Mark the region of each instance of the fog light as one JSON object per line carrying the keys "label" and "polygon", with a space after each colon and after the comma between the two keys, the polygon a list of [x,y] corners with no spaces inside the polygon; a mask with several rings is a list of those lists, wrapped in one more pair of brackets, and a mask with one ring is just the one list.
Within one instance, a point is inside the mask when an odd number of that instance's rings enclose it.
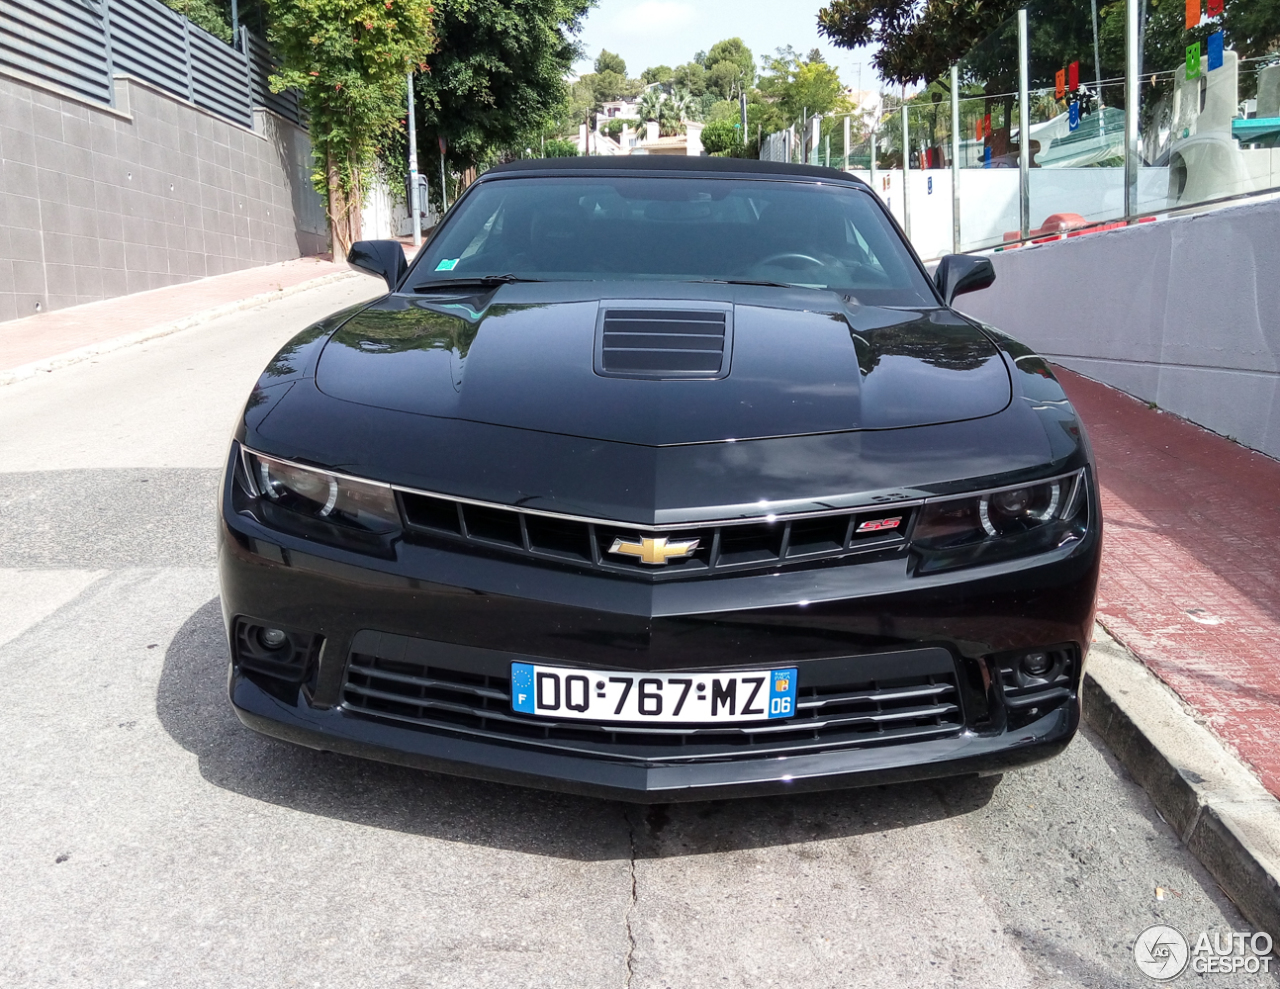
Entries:
{"label": "fog light", "polygon": [[1042,677],[1049,672],[1052,666],[1052,659],[1047,653],[1041,652],[1026,654],[1021,663],[1024,674],[1034,677]]}
{"label": "fog light", "polygon": [[287,642],[287,634],[282,630],[274,628],[264,628],[259,631],[259,638],[262,644],[267,648],[273,650],[281,648]]}

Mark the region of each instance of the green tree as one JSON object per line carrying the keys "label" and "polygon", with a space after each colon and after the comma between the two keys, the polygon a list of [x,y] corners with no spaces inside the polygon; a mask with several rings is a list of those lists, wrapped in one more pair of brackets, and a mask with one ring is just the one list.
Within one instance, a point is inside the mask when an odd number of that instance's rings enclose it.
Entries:
{"label": "green tree", "polygon": [[584,120],[595,95],[577,85],[571,89],[565,78],[580,52],[576,39],[582,19],[594,0],[435,0],[435,25],[439,36],[438,49],[430,62],[430,70],[415,78],[422,173],[435,176],[439,171],[439,137],[446,138],[448,167],[461,171],[493,161],[502,149],[533,146],[542,135],[554,135]]}
{"label": "green tree", "polygon": [[663,105],[670,115],[673,115],[677,124],[687,121],[700,119],[701,113],[701,102],[695,98],[687,90],[677,89],[667,97]]}
{"label": "green tree", "polygon": [[682,88],[697,97],[703,96],[707,90],[706,78],[707,74],[705,68],[694,60],[676,68],[673,72],[670,82],[672,88]]}
{"label": "green tree", "polygon": [[844,88],[837,71],[822,61],[802,60],[790,46],[778,50],[776,55],[769,60],[767,72],[760,78],[758,88],[761,99],[768,107],[762,115],[766,131],[785,129],[806,113],[811,116],[850,112],[854,107],[844,94]]}
{"label": "green tree", "polygon": [[746,157],[740,126],[727,118],[707,124],[703,129],[701,139],[704,149],[713,156],[728,157]]}
{"label": "green tree", "polygon": [[621,56],[602,49],[594,64],[595,73],[614,72],[621,76],[625,79],[627,74],[626,64]]}
{"label": "green tree", "polygon": [[737,66],[745,88],[751,86],[755,79],[755,61],[753,53],[740,38],[735,37],[715,43],[705,55],[705,66],[710,70],[721,62],[731,62]]}
{"label": "green tree", "polygon": [[706,90],[716,94],[719,99],[726,100],[736,99],[741,92],[749,85],[738,64],[726,60],[714,64],[706,74]]}
{"label": "green tree", "polygon": [[871,62],[886,81],[907,85],[941,76],[971,48],[1023,4],[1024,0],[859,0],[831,0],[819,13],[819,32],[841,47],[850,48],[879,45]]}
{"label": "green tree", "polygon": [[646,68],[642,73],[640,79],[644,85],[658,84],[666,88],[671,85],[674,73],[671,67],[663,65]]}
{"label": "green tree", "polygon": [[576,143],[567,139],[553,138],[545,142],[542,149],[543,157],[574,157],[579,155],[579,149]]}
{"label": "green tree", "polygon": [[184,16],[194,24],[225,42],[230,43],[232,39],[229,11],[217,0],[164,0],[165,5]]}
{"label": "green tree", "polygon": [[658,87],[647,89],[642,93],[637,105],[637,115],[642,125],[649,121],[660,121],[661,107],[666,98],[666,94]]}
{"label": "green tree", "polygon": [[313,175],[318,190],[326,192],[334,256],[344,256],[359,235],[364,173],[374,166],[379,147],[400,124],[404,110],[407,72],[425,68],[435,43],[431,0],[270,0],[270,39],[283,65],[280,72],[270,78],[273,91],[295,88],[309,117],[311,143],[319,165]]}

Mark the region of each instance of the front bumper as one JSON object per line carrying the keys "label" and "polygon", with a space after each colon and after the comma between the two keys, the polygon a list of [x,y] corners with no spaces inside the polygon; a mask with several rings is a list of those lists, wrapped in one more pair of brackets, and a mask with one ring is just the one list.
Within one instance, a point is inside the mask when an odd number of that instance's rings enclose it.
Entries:
{"label": "front bumper", "polygon": [[1079,725],[1080,707],[1075,697],[1021,730],[990,735],[963,732],[952,738],[772,759],[645,766],[492,745],[457,736],[419,731],[349,716],[338,708],[324,710],[310,706],[300,697],[295,704],[279,699],[244,676],[232,673],[230,695],[242,723],[264,734],[312,748],[455,775],[639,803],[659,803],[741,797],[876,785],[954,776],[996,774],[1050,758],[1065,749]]}
{"label": "front bumper", "polygon": [[[238,661],[240,643],[234,644],[229,694],[241,721],[257,731],[307,746],[465,776],[642,802],[662,802],[865,785],[956,775],[996,773],[1052,757],[1067,745],[1079,725],[1079,683],[1091,631],[1101,538],[1096,523],[1085,539],[1046,556],[920,578],[909,576],[903,556],[814,569],[654,585],[405,542],[380,559],[275,531],[234,508],[225,489],[218,537],[222,603],[230,639],[242,619],[315,636],[316,650],[305,673],[290,683]],[[956,719],[928,731],[811,742],[783,752],[743,749],[701,755],[654,747],[648,756],[633,749],[550,744],[355,710],[347,701],[354,647],[373,633],[429,645],[450,669],[494,678],[512,657],[611,670],[707,670],[797,665],[801,689],[825,663],[889,662],[930,650],[953,660]],[[1071,657],[1053,689],[1020,698],[1009,667],[1022,652],[1052,647]]]}

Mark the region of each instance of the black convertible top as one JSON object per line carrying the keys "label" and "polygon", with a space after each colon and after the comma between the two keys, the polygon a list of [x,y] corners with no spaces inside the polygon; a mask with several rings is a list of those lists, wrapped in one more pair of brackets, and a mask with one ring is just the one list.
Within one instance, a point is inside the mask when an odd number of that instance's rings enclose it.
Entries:
{"label": "black convertible top", "polygon": [[867,188],[867,184],[854,176],[834,168],[770,161],[703,156],[646,155],[525,159],[495,166],[483,174],[481,178],[517,172],[560,175],[599,171],[618,172],[645,172],[662,171],[706,174],[771,175],[845,182]]}

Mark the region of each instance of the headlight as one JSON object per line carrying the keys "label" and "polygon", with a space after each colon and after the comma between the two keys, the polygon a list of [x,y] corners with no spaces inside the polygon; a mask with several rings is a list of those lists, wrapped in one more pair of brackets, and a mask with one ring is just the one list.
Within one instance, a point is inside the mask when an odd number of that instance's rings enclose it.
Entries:
{"label": "headlight", "polygon": [[1087,522],[1087,483],[1084,469],[1057,478],[958,497],[926,502],[913,536],[913,548],[920,552],[920,571],[934,571],[1049,550],[1083,537]]}
{"label": "headlight", "polygon": [[400,527],[400,518],[393,491],[389,485],[343,476],[261,455],[243,450],[244,464],[251,493],[271,503],[306,516],[375,532],[387,532]]}

